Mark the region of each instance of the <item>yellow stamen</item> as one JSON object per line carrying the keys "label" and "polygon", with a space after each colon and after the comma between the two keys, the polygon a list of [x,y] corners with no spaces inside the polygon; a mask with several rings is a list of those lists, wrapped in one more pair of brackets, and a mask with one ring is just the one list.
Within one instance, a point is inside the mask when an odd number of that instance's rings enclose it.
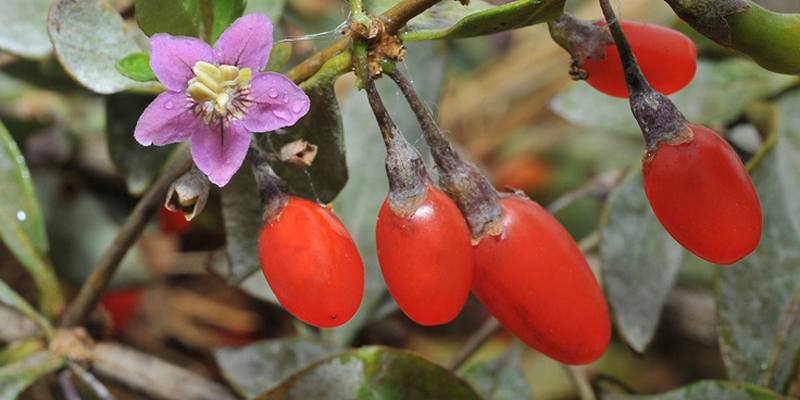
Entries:
{"label": "yellow stamen", "polygon": [[212,90],[202,83],[191,79],[188,89],[188,93],[192,98],[198,102],[203,102],[213,100],[218,97],[218,93]]}

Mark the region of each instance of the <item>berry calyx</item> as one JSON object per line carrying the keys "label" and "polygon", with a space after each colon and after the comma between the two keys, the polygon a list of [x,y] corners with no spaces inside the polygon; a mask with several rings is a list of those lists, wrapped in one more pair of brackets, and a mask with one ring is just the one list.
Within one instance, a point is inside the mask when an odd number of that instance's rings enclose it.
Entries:
{"label": "berry calyx", "polygon": [[309,324],[323,328],[337,327],[350,320],[360,306],[364,285],[364,267],[356,246],[343,224],[329,209],[314,202],[289,195],[283,208],[266,221],[259,237],[259,256],[262,272],[281,305],[295,317]]}
{"label": "berry calyx", "polygon": [[409,216],[393,210],[388,197],[384,202],[379,214],[376,229],[377,254],[383,277],[391,294],[402,310],[409,318],[422,325],[435,325],[447,323],[454,319],[462,309],[467,299],[472,282],[473,270],[473,261],[469,230],[459,210],[453,201],[439,189],[429,185],[423,200]]}
{"label": "berry calyx", "polygon": [[759,199],[744,165],[729,144],[716,133],[705,127],[689,124],[694,136],[690,142],[675,145],[663,144],[643,159],[643,172],[644,188],[652,209],[663,226],[677,242],[701,258],[716,264],[732,264],[750,253],[758,246],[762,231],[762,214]]}
{"label": "berry calyx", "polygon": [[569,364],[585,364],[596,360],[603,354],[610,340],[610,323],[606,303],[602,292],[582,253],[566,230],[545,210],[535,202],[515,195],[500,199],[503,215],[503,235],[483,238],[474,248],[475,264],[473,291],[484,306],[513,334],[529,346],[561,362]]}
{"label": "berry calyx", "polygon": [[[620,22],[623,31],[628,35],[630,44],[644,76],[656,91],[669,95],[682,89],[690,83],[696,73],[696,46],[687,36],[675,30],[653,24],[624,20]],[[628,98],[628,93],[619,52],[614,44],[605,46],[605,59],[588,58],[584,61],[583,66],[588,75],[586,80],[589,85],[608,95],[621,98]],[[604,21],[599,24],[605,26]]]}

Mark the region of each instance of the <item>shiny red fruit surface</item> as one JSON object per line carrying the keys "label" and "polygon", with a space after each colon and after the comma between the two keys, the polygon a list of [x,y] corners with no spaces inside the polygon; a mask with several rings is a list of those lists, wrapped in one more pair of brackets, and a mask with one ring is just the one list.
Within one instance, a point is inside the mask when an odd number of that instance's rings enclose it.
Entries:
{"label": "shiny red fruit surface", "polygon": [[569,364],[585,364],[595,361],[603,354],[610,340],[610,324],[607,307],[603,294],[583,255],[570,235],[553,216],[535,202],[519,197],[502,198],[504,234],[485,238],[474,248],[476,270],[473,282],[473,291],[479,299],[507,330],[531,347],[558,361]]}
{"label": "shiny red fruit surface", "polygon": [[[655,90],[668,95],[680,90],[690,83],[696,73],[696,46],[687,36],[675,30],[657,25],[631,21],[622,21],[621,25],[628,38],[633,52],[645,77]],[[611,44],[606,47],[606,58],[602,60],[585,60],[584,67],[588,74],[587,82],[597,90],[611,96],[627,98],[628,94],[620,57],[615,45]]]}
{"label": "shiny red fruit surface", "polygon": [[410,218],[397,215],[391,208],[387,198],[379,213],[376,228],[376,242],[378,259],[385,282],[391,294],[402,310],[409,318],[422,325],[437,325],[449,322],[457,316],[466,302],[472,282],[473,270],[473,260],[470,233],[464,218],[454,202],[439,189],[429,185],[426,198]]}
{"label": "shiny red fruit surface", "polygon": [[357,248],[343,224],[329,209],[314,202],[291,196],[284,209],[269,223],[263,227],[259,239],[259,255],[262,271],[280,303],[295,317],[314,326],[328,328],[344,324],[354,315],[361,303],[364,285],[364,267]]}
{"label": "shiny red fruit surface", "polygon": [[716,264],[732,264],[750,253],[758,246],[762,231],[762,214],[758,196],[747,172],[739,157],[726,141],[710,129],[701,126],[689,125],[694,135],[692,142],[676,145],[662,144],[653,154],[643,160],[643,172],[644,188],[651,207],[660,222],[675,240],[697,256]]}

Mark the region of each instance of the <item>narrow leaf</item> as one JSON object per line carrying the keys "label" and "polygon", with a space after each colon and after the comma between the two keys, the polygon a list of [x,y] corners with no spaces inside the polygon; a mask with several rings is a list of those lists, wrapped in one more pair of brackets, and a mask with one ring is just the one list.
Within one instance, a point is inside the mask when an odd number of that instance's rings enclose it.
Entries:
{"label": "narrow leaf", "polygon": [[233,23],[238,18],[243,14],[245,7],[245,1],[241,0],[211,0],[212,11],[213,17],[213,21],[210,32],[211,33],[210,42],[215,42],[225,29]]}
{"label": "narrow leaf", "polygon": [[641,169],[637,167],[611,194],[606,206],[604,224],[601,229],[601,252],[605,291],[615,321],[620,333],[629,345],[638,352],[644,352],[654,335],[666,299],[673,286],[683,258],[684,251],[666,232],[654,215],[649,205],[643,189]]}
{"label": "narrow leaf", "polygon": [[14,399],[41,376],[47,373],[52,372],[62,367],[65,362],[64,358],[53,355],[48,352],[44,351],[33,354],[26,358],[15,363],[0,368],[0,399]]}
{"label": "narrow leaf", "polygon": [[40,309],[48,316],[55,315],[63,304],[59,283],[52,268],[45,259],[48,246],[42,216],[27,166],[23,157],[13,139],[2,123],[0,123],[0,189],[0,238],[11,252],[30,273],[39,290]]}
{"label": "narrow leaf", "polygon": [[48,320],[38,312],[30,305],[18,294],[3,281],[0,279],[0,302],[14,309],[34,322],[49,336],[52,332],[52,326]]}
{"label": "narrow leaf", "polygon": [[496,6],[481,0],[472,0],[466,7],[455,1],[444,1],[431,8],[424,13],[410,21],[406,29],[401,36],[404,40],[429,40],[450,39],[480,36],[524,27],[544,22],[556,18],[563,13],[565,0],[519,0]]}
{"label": "narrow leaf", "polygon": [[781,110],[780,135],[769,140],[758,163],[751,172],[762,206],[764,227],[761,241],[755,252],[736,264],[719,270],[716,281],[717,289],[718,328],[720,347],[729,376],[733,379],[758,384],[783,393],[796,375],[798,356],[800,352],[800,249],[797,245],[800,241],[800,188],[797,184],[800,179],[800,151],[790,139],[798,137],[798,127],[783,122],[790,119],[800,101],[800,94],[796,92],[780,101],[779,106]]}

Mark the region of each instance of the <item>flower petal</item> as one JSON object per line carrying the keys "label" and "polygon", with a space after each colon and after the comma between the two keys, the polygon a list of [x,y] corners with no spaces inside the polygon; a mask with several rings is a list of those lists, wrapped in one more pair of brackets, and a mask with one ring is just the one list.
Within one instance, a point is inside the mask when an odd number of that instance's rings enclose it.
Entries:
{"label": "flower petal", "polygon": [[239,18],[223,32],[215,44],[214,48],[215,62],[220,65],[233,65],[241,68],[248,67],[257,72],[266,65],[272,45],[272,33],[273,27],[269,18],[261,14],[250,14]]}
{"label": "flower petal", "polygon": [[246,111],[242,123],[253,132],[266,132],[293,125],[309,111],[310,101],[305,92],[283,75],[276,73],[268,72],[259,74],[252,78],[249,98],[251,102]]}
{"label": "flower petal", "polygon": [[196,38],[180,36],[174,36],[163,33],[153,35],[150,39],[151,54],[150,59],[150,65],[159,81],[171,91],[186,91],[187,82],[195,76],[191,68],[199,61],[213,62],[213,52],[209,45]]}
{"label": "flower petal", "polygon": [[246,155],[251,139],[251,133],[239,122],[234,121],[223,129],[221,125],[204,125],[203,129],[196,131],[191,138],[191,151],[194,162],[201,171],[206,174],[211,182],[221,187],[227,184],[231,178],[241,166]]}
{"label": "flower petal", "polygon": [[184,93],[167,91],[157,96],[144,111],[138,120],[134,133],[134,137],[140,144],[147,146],[154,144],[159,146],[180,141],[187,140],[202,122],[198,120],[191,109],[193,104],[188,96]]}

